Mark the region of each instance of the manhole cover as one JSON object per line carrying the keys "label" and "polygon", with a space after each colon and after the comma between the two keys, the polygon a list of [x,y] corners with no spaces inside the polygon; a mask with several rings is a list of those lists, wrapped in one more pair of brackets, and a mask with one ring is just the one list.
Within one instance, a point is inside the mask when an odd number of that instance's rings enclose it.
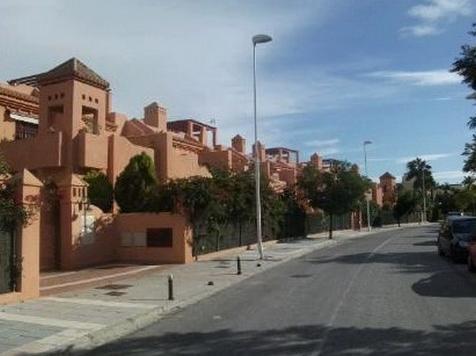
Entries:
{"label": "manhole cover", "polygon": [[104,286],[98,287],[95,289],[113,290],[118,290],[130,288],[133,285],[119,284],[109,284]]}

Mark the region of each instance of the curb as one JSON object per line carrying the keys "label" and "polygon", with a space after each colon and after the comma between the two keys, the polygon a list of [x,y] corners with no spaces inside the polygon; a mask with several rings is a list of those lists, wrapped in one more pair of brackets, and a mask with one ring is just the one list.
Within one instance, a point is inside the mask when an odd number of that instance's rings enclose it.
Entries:
{"label": "curb", "polygon": [[169,314],[199,302],[258,274],[318,250],[339,245],[347,242],[351,240],[369,236],[383,232],[416,227],[430,224],[406,224],[405,226],[399,227],[392,227],[375,229],[369,232],[358,232],[357,235],[343,236],[335,236],[335,240],[324,239],[321,241],[316,241],[314,245],[303,249],[289,255],[271,265],[265,265],[249,274],[244,274],[235,280],[217,287],[213,289],[184,300],[172,302],[168,305],[150,309],[141,313],[112,325],[108,325],[101,329],[93,331],[64,345],[53,348],[44,353],[46,355],[80,355],[90,351],[96,348],[121,338],[150,325],[158,321]]}

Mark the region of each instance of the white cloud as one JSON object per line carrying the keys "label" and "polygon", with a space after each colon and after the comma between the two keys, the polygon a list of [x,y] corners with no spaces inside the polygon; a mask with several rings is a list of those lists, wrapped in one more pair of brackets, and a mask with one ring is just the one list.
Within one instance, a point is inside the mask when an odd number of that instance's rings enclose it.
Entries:
{"label": "white cloud", "polygon": [[455,171],[445,171],[433,172],[433,177],[438,181],[460,181],[468,174],[461,171],[453,170]]}
{"label": "white cloud", "polygon": [[372,77],[386,79],[396,82],[420,86],[428,86],[451,85],[451,84],[460,83],[460,78],[456,73],[452,73],[445,69],[437,69],[439,70],[419,71],[379,71],[368,73],[367,75]]}
{"label": "white cloud", "polygon": [[331,139],[321,140],[313,140],[305,142],[305,146],[320,147],[333,146],[339,143],[340,141],[339,139],[335,138]]}
{"label": "white cloud", "polygon": [[433,25],[417,25],[415,26],[409,26],[401,28],[400,31],[404,36],[412,35],[416,37],[420,37],[439,34],[443,31],[439,29]]}
{"label": "white cloud", "polygon": [[414,159],[419,158],[426,161],[433,161],[453,156],[456,155],[453,153],[442,153],[438,154],[424,154],[420,155],[403,157],[396,159],[396,163],[406,163]]}
{"label": "white cloud", "polygon": [[444,32],[444,25],[455,21],[461,17],[471,16],[473,12],[473,6],[470,0],[427,0],[422,3],[411,7],[408,11],[408,15],[419,22],[417,25],[402,27],[401,32],[405,35],[411,35],[419,37],[434,35]]}
{"label": "white cloud", "polygon": [[414,6],[408,10],[408,14],[413,17],[424,21],[433,22],[445,19],[471,15],[472,9],[470,0],[427,0],[424,4]]}
{"label": "white cloud", "polygon": [[323,156],[328,157],[328,156],[340,153],[340,150],[338,148],[334,147],[329,147],[331,148],[326,148],[322,150],[321,149],[318,153]]}

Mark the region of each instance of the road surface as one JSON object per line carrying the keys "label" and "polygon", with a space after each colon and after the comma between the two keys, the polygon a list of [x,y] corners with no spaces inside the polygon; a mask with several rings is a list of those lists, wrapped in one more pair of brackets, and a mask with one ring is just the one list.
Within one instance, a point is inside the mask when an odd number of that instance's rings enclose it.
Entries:
{"label": "road surface", "polygon": [[435,243],[437,226],[426,226],[380,233],[347,242],[337,246],[320,250],[257,275],[199,303],[170,315],[153,325],[127,337],[93,351],[92,355],[348,355],[476,355],[476,277],[468,273],[464,265],[456,265],[437,255]]}

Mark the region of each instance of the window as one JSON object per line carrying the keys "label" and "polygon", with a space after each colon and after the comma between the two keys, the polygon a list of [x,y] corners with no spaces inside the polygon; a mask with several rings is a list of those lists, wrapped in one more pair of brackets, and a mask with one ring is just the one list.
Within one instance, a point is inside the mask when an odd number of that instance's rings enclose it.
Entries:
{"label": "window", "polygon": [[147,242],[147,247],[173,247],[173,228],[151,228],[147,230],[146,234]]}
{"label": "window", "polygon": [[86,128],[88,133],[99,134],[98,119],[98,113],[97,109],[85,106],[82,106],[82,120],[85,125]]}
{"label": "window", "polygon": [[36,135],[38,131],[38,125],[31,123],[20,121],[16,121],[15,126],[15,139],[19,140],[29,138],[36,136]]}

